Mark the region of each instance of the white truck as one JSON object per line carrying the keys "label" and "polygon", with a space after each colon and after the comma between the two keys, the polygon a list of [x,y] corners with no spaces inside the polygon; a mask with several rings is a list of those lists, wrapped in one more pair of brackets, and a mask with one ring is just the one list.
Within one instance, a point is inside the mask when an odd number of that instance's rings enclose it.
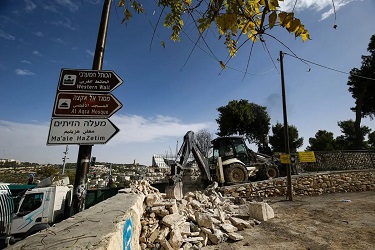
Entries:
{"label": "white truck", "polygon": [[[6,233],[3,237],[5,240],[5,244],[12,244],[30,235],[47,228],[51,225],[59,222],[71,216],[72,199],[73,195],[73,185],[70,185],[68,176],[57,180],[53,177],[49,177],[38,184],[35,188],[27,190],[22,197],[18,206],[11,216],[11,221],[8,221],[8,225],[4,225],[3,228],[7,228]],[[1,200],[10,200],[3,197],[0,201],[0,206],[1,210],[6,207],[5,203],[1,202]]]}

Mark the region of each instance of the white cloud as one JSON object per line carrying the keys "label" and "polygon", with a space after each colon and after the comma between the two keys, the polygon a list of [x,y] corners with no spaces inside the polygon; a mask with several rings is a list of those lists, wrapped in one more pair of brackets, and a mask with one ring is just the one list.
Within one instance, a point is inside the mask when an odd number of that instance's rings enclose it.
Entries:
{"label": "white cloud", "polygon": [[32,52],[32,54],[38,56],[42,56],[42,54],[38,51],[36,50]]}
{"label": "white cloud", "polygon": [[[334,14],[333,3],[332,5],[332,0],[299,0],[297,1],[286,1],[280,2],[280,9],[286,11],[291,11],[294,6],[295,11],[302,11],[306,9],[312,9],[318,12],[320,12],[324,11],[321,16],[321,20],[325,19]],[[350,3],[356,1],[364,1],[362,0],[334,0],[335,11],[336,10],[337,11],[341,8]]]}
{"label": "white cloud", "polygon": [[[105,145],[94,145],[92,155],[97,156],[98,161],[103,161],[119,163],[131,163],[136,159],[139,163],[147,165],[151,164],[152,154],[163,154],[172,147],[174,148],[177,141],[181,142],[184,135],[188,130],[197,131],[200,129],[209,129],[213,127],[213,124],[207,122],[197,123],[184,123],[173,117],[161,116],[146,118],[136,115],[114,115],[110,119],[121,131]],[[4,148],[6,153],[0,154],[0,158],[11,158],[23,161],[43,163],[61,163],[62,153],[65,149],[65,145],[57,146],[46,146],[49,128],[49,123],[30,123],[26,124],[0,120],[0,153]],[[71,145],[69,150],[71,163],[76,161],[78,145]]]}
{"label": "white cloud", "polygon": [[32,12],[37,6],[30,0],[25,0],[26,6],[25,8],[26,12]]}
{"label": "white cloud", "polygon": [[53,41],[60,44],[65,45],[66,43],[66,42],[59,38],[55,38],[57,39],[52,39],[52,41]]}
{"label": "white cloud", "polygon": [[57,26],[59,26],[72,30],[76,30],[77,28],[78,27],[74,26],[69,18],[66,18],[65,21],[61,21],[53,22],[51,23]]}
{"label": "white cloud", "polygon": [[21,62],[23,63],[30,64],[31,66],[32,63],[26,60],[22,60]]}
{"label": "white cloud", "polygon": [[180,121],[175,118],[171,117],[158,115],[158,116],[150,118],[145,118],[141,116],[135,115],[124,116],[118,115],[120,116],[112,116],[111,121],[124,132],[119,134],[112,140],[116,143],[150,142],[159,141],[163,140],[168,137],[177,137],[185,134],[188,130],[197,131],[201,129],[210,127],[210,123],[206,123],[184,124]]}
{"label": "white cloud", "polygon": [[16,69],[15,72],[17,75],[34,75],[36,74],[28,70],[24,69]]}
{"label": "white cloud", "polygon": [[43,33],[39,31],[40,32],[36,32],[35,35],[40,37],[44,37],[44,34]]}
{"label": "white cloud", "polygon": [[94,52],[91,51],[87,49],[86,52],[88,55],[93,57],[94,56]]}
{"label": "white cloud", "polygon": [[8,40],[15,40],[15,37],[9,34],[2,30],[0,30],[0,37]]}
{"label": "white cloud", "polygon": [[49,11],[56,13],[57,13],[57,9],[55,5],[52,5],[46,4],[42,7],[46,10]]}
{"label": "white cloud", "polygon": [[77,4],[74,3],[70,0],[57,0],[57,3],[63,6],[68,8],[71,12],[75,12],[78,11],[79,8]]}

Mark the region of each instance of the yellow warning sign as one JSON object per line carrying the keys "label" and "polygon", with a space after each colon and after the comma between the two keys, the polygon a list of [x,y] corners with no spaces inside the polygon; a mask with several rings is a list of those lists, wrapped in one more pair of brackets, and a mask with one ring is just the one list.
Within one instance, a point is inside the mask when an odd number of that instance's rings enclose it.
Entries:
{"label": "yellow warning sign", "polygon": [[282,164],[288,164],[292,163],[290,161],[290,155],[288,154],[280,154],[280,160]]}
{"label": "yellow warning sign", "polygon": [[315,156],[314,151],[307,151],[305,152],[298,152],[299,156],[299,161],[302,162],[316,162],[316,160]]}

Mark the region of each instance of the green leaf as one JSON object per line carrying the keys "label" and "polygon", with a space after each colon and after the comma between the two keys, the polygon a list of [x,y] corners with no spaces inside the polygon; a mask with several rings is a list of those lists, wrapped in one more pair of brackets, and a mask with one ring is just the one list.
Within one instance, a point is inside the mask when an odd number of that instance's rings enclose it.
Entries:
{"label": "green leaf", "polygon": [[165,42],[163,41],[161,41],[161,44],[164,49],[165,47]]}

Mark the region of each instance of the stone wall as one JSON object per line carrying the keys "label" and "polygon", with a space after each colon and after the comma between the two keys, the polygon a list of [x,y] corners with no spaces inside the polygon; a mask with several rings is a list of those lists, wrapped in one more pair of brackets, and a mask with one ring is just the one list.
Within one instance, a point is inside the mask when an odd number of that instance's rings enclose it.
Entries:
{"label": "stone wall", "polygon": [[143,213],[143,203],[145,196],[141,193],[134,194],[134,193],[119,192],[119,194],[97,204],[51,227],[33,235],[6,248],[8,250],[12,250],[31,249],[35,250],[42,249],[52,249],[56,250],[71,249],[85,249],[106,250],[129,249],[137,250],[140,249],[139,242],[139,237],[142,227],[140,223],[141,217]]}
{"label": "stone wall", "polygon": [[[358,171],[343,171],[331,172],[315,173],[296,175],[292,176],[293,195],[320,195],[326,193],[349,192],[368,191],[375,190],[375,170],[364,170]],[[287,196],[287,178],[285,177],[275,179],[232,186],[222,187],[221,192],[227,196],[251,198],[262,197],[283,196]]]}
{"label": "stone wall", "polygon": [[304,172],[318,171],[347,170],[373,169],[375,169],[375,151],[369,151],[364,150],[360,151],[314,151],[315,155],[316,161],[315,163],[298,163]]}

